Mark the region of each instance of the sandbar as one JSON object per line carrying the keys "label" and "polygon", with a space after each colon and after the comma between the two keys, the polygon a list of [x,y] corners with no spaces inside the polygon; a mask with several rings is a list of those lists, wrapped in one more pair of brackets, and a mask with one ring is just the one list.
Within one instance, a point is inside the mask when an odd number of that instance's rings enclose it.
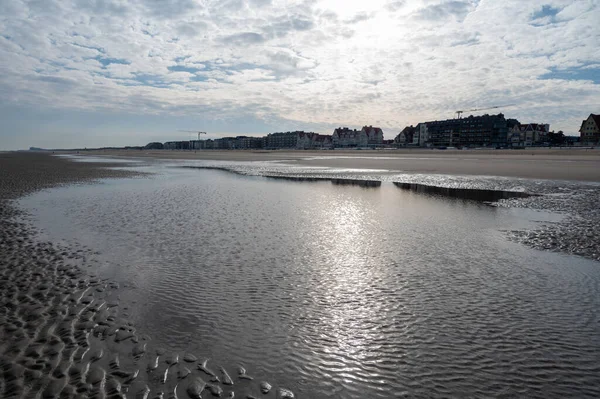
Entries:
{"label": "sandbar", "polygon": [[520,178],[600,182],[600,149],[536,149],[519,150],[434,150],[430,149],[372,150],[323,150],[319,151],[285,150],[262,151],[258,150],[200,150],[196,151],[158,150],[104,150],[82,151],[79,154],[121,157],[138,157],[164,159],[185,159],[235,161],[278,161],[296,165],[338,168],[369,169],[386,170],[392,173],[438,174],[492,176]]}

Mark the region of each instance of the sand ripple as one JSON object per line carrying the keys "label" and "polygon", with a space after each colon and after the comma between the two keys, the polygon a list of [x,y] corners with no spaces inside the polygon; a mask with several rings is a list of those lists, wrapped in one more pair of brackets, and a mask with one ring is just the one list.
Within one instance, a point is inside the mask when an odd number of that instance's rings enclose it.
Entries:
{"label": "sand ripple", "polygon": [[[243,396],[259,392],[260,386],[247,378],[245,374],[232,378],[223,367],[216,366],[221,373],[223,382],[216,377],[208,384],[198,384],[202,371],[188,369],[179,362],[180,354],[150,347],[149,337],[138,333],[119,303],[119,284],[83,272],[94,252],[85,248],[64,247],[40,240],[37,231],[24,220],[27,216],[13,206],[11,199],[28,192],[55,184],[103,177],[128,175],[121,172],[112,173],[93,165],[74,167],[67,161],[54,159],[43,155],[32,156],[26,155],[2,154],[0,160],[3,172],[10,172],[0,175],[0,398],[85,398],[164,397],[166,391],[168,398],[208,395],[234,397],[236,392]],[[280,386],[277,397],[293,397],[293,393]],[[189,363],[196,362],[196,357],[188,352],[183,359]],[[32,167],[32,162],[43,170]],[[144,367],[150,362],[154,367]]]}

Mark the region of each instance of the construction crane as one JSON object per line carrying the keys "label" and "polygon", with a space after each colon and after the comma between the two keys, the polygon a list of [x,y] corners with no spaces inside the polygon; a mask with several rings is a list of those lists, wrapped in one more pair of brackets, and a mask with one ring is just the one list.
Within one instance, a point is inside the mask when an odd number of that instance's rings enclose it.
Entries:
{"label": "construction crane", "polygon": [[483,108],[473,109],[462,111],[463,110],[456,111],[457,119],[461,119],[463,111],[464,112],[471,112],[487,110],[491,109],[502,108],[517,105],[515,104],[509,104],[507,105],[495,106]]}
{"label": "construction crane", "polygon": [[201,134],[205,134],[205,135],[208,133],[201,131],[184,130],[178,130],[181,132],[193,133],[197,133],[198,138],[196,139],[200,140],[200,136]]}

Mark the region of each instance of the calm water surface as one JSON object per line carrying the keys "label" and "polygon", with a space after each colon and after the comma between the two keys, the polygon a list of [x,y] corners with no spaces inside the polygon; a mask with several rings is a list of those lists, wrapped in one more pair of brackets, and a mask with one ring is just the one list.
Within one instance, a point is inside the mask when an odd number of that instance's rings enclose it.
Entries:
{"label": "calm water surface", "polygon": [[586,397],[600,396],[600,264],[580,258],[537,251],[507,241],[503,230],[531,227],[535,220],[555,220],[556,216],[539,212],[491,207],[477,202],[443,198],[405,191],[387,182],[373,189],[320,182],[298,182],[236,175],[224,171],[181,169],[159,164],[146,168],[158,174],[148,179],[109,180],[100,185],[80,185],[46,191],[24,199],[21,204],[34,211],[36,221],[51,239],[84,244],[100,252],[96,259],[99,273],[132,286],[121,294],[139,331],[149,334],[155,344],[208,357],[223,365],[244,364],[250,375],[293,390],[299,398],[370,398],[454,396]]}

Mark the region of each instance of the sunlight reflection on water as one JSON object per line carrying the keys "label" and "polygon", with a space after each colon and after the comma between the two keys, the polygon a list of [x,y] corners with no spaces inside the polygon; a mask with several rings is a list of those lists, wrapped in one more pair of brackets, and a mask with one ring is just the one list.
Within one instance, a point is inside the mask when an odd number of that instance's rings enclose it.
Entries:
{"label": "sunlight reflection on water", "polygon": [[[377,187],[333,184],[328,181],[292,181],[234,174],[222,171],[172,168],[182,163],[158,163],[144,169],[158,174],[148,179],[109,180],[102,184],[59,188],[34,195],[22,201],[51,238],[80,242],[101,252],[97,258],[100,274],[132,285],[121,294],[124,302],[131,304],[131,320],[157,344],[214,359],[230,367],[242,363],[256,377],[290,387],[301,397],[390,398],[405,393],[411,396],[492,396],[510,392],[518,396],[574,396],[598,393],[600,366],[594,362],[600,355],[598,310],[600,271],[594,261],[536,251],[507,241],[501,230],[533,226],[532,219],[557,220],[558,216],[526,210],[495,208],[475,202],[403,191],[387,181]],[[346,179],[349,175],[330,171],[328,175]],[[446,178],[451,185],[456,177]]]}

